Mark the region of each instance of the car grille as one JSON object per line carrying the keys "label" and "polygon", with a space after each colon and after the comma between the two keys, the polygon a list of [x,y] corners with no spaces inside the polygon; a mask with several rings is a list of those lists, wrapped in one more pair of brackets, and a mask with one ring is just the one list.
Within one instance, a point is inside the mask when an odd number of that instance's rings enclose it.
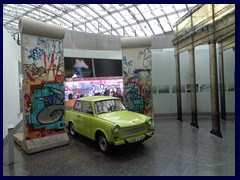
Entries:
{"label": "car grille", "polygon": [[123,129],[121,132],[121,137],[124,137],[132,135],[137,134],[144,131],[145,130],[145,126],[140,126],[142,127],[139,127],[131,129]]}

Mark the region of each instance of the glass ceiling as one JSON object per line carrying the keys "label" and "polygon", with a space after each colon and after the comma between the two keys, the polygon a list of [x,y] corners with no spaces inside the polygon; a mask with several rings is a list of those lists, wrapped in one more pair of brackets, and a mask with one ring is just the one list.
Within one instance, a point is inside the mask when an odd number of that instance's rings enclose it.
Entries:
{"label": "glass ceiling", "polygon": [[198,4],[3,4],[3,25],[14,38],[19,37],[18,28],[19,19],[22,17],[32,18],[44,22],[60,25],[69,30],[73,30],[83,32],[101,34],[123,36],[145,36],[158,35],[170,32],[173,32],[173,24]]}

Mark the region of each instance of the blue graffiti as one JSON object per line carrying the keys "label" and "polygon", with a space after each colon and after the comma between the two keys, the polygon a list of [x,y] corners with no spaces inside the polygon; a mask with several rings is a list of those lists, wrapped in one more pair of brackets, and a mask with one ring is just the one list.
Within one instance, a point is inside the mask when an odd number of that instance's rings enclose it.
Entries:
{"label": "blue graffiti", "polygon": [[55,54],[55,58],[59,57],[60,59],[63,56],[62,51],[63,53],[62,48],[62,41],[58,40],[54,40],[46,39],[46,40],[42,37],[38,37],[37,44],[38,45],[44,44],[47,48],[46,47],[46,51],[48,62],[50,62],[51,61],[50,56],[51,58],[51,54]]}
{"label": "blue graffiti", "polygon": [[64,95],[62,91],[52,88],[49,87],[53,93],[53,94],[43,97],[37,98],[38,99],[44,102],[45,102],[50,105],[56,105],[58,104],[63,105],[64,103]]}
{"label": "blue graffiti", "polygon": [[131,101],[132,100],[140,100],[138,99],[142,100],[143,98],[143,97],[134,91],[133,90],[130,94]]}
{"label": "blue graffiti", "polygon": [[43,37],[38,37],[37,44],[38,45],[45,44],[45,41]]}
{"label": "blue graffiti", "polygon": [[133,71],[129,69],[128,68],[128,73],[127,71],[123,71],[125,77],[126,75],[127,79],[126,77],[127,81],[131,81],[136,80],[134,81],[140,82],[142,80],[142,76],[140,72],[142,71],[138,72],[137,70],[135,71],[136,70]]}
{"label": "blue graffiti", "polygon": [[125,55],[123,58],[123,65],[129,66],[133,66],[133,61],[131,60],[127,61],[127,59]]}
{"label": "blue graffiti", "polygon": [[29,54],[28,58],[34,60],[32,61],[41,60],[44,52],[44,50],[38,47],[36,47],[34,48],[29,50]]}
{"label": "blue graffiti", "polygon": [[47,96],[42,98],[42,102],[43,101],[47,103],[52,105],[55,104],[56,101],[58,97],[57,94],[52,94],[54,95]]}

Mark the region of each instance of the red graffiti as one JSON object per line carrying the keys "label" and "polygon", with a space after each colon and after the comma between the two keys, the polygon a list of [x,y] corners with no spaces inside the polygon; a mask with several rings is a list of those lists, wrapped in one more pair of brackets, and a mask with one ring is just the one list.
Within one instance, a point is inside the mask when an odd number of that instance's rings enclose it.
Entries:
{"label": "red graffiti", "polygon": [[47,72],[49,76],[50,69],[53,73],[53,78],[55,76],[55,72],[54,63],[54,54],[51,54],[51,61],[49,66],[47,70],[49,70]]}
{"label": "red graffiti", "polygon": [[54,59],[54,54],[51,54],[51,59],[50,64],[47,69],[47,66],[47,61],[46,52],[44,52],[44,68],[48,70],[47,71],[48,76],[51,70],[52,72],[52,74],[54,78],[55,83],[56,81],[58,82],[62,82],[64,78],[64,75],[60,69],[60,67],[64,66],[63,65],[59,59],[58,64],[59,65],[55,65],[54,63],[55,57]]}
{"label": "red graffiti", "polygon": [[47,64],[46,59],[46,52],[43,52],[44,60],[44,69],[46,69],[46,62]]}
{"label": "red graffiti", "polygon": [[29,80],[35,82],[35,78],[32,76],[33,75],[28,72],[27,73],[27,77],[28,75]]}
{"label": "red graffiti", "polygon": [[26,109],[25,107],[25,112],[28,113],[30,111],[32,102],[31,101],[31,97],[29,93],[25,93],[24,95],[25,103]]}
{"label": "red graffiti", "polygon": [[55,81],[63,81],[64,77],[64,74],[62,74],[62,71],[58,69],[62,66],[63,66],[63,62],[62,64],[59,59],[58,64],[56,68],[55,79]]}
{"label": "red graffiti", "polygon": [[26,139],[29,140],[27,139],[32,139],[44,137],[49,135],[58,133],[62,133],[65,131],[63,130],[56,130],[58,129],[47,130],[44,128],[35,129],[34,127],[30,125],[26,125],[25,129],[27,133],[25,134],[27,134]]}

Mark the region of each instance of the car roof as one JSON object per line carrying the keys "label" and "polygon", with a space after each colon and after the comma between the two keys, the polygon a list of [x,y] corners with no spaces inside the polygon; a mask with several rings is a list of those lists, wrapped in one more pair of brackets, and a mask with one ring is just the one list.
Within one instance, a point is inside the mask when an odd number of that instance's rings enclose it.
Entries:
{"label": "car roof", "polygon": [[116,100],[121,98],[109,96],[89,96],[87,97],[83,97],[76,99],[78,100],[87,101],[91,101],[95,102],[95,101],[110,100]]}

